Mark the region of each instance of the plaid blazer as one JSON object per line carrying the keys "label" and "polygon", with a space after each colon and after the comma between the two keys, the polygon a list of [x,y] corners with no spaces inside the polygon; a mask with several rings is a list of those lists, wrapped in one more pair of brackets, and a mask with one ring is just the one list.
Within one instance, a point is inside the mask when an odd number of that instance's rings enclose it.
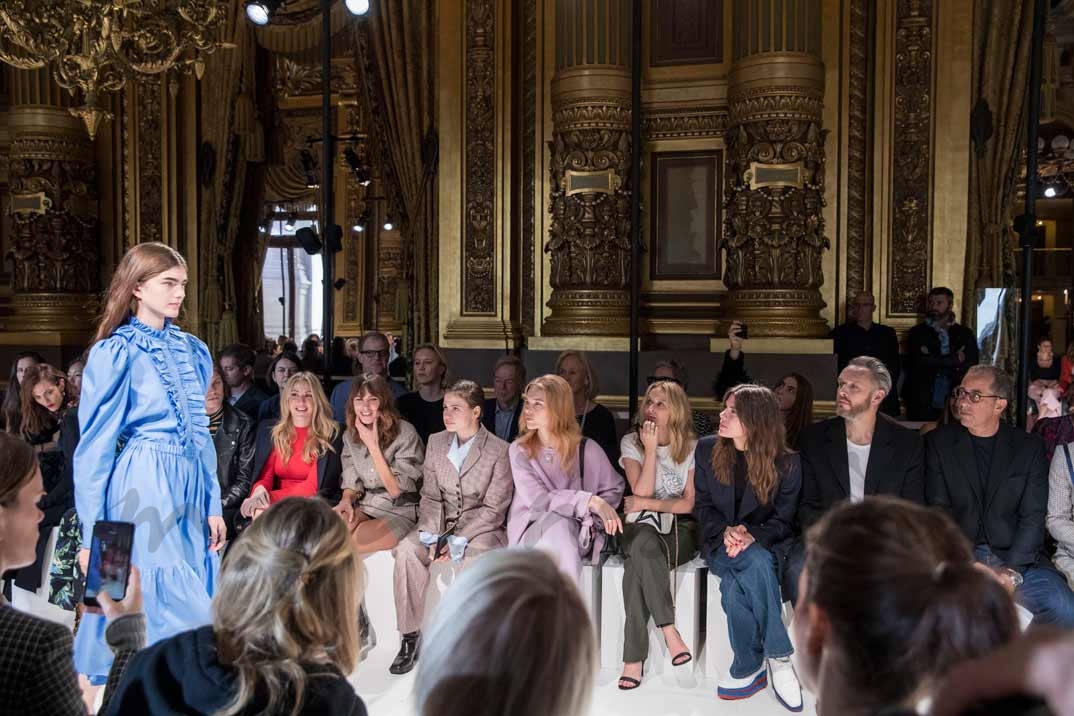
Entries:
{"label": "plaid blazer", "polygon": [[[0,598],[0,716],[31,716],[37,714],[52,716],[85,716],[86,711],[73,663],[73,635],[66,627],[16,610]],[[106,704],[135,648],[121,648],[116,652],[104,697]],[[144,642],[144,621],[133,622],[129,616],[113,624],[124,632],[128,626],[140,631]]]}

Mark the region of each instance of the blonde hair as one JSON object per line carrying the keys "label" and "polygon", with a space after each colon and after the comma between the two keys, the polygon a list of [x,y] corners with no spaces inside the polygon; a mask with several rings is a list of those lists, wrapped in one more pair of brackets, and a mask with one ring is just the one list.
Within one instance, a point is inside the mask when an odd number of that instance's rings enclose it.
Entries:
{"label": "blonde hair", "polygon": [[181,267],[185,269],[187,265],[185,259],[175,250],[159,241],[134,245],[123,257],[115,269],[104,304],[104,308],[92,344],[105,339],[137,312],[138,300],[134,296],[134,292],[140,284],[168,270]]}
{"label": "blonde hair", "polygon": [[[569,471],[574,463],[582,437],[581,431],[574,413],[574,402],[570,386],[565,380],[557,375],[546,374],[531,381],[527,386],[523,394],[524,401],[533,389],[543,390],[545,397],[546,409],[550,415],[549,428],[564,471]],[[537,431],[526,428],[517,440],[521,448],[530,459],[535,459],[540,448],[540,441]]]}
{"label": "blonde hair", "polygon": [[291,446],[296,434],[296,430],[290,411],[289,396],[295,385],[300,382],[308,384],[313,395],[314,406],[306,440],[303,447],[302,458],[303,462],[310,464],[327,452],[334,449],[332,444],[339,431],[339,427],[332,415],[332,409],[316,376],[310,372],[302,371],[291,376],[280,393],[280,419],[271,431],[272,444],[280,457],[282,463],[287,463],[291,457]]}
{"label": "blonde hair", "polygon": [[362,568],[347,527],[324,501],[316,498],[287,498],[272,506],[229,549],[220,574],[219,589],[214,602],[214,631],[220,662],[237,670],[237,693],[220,716],[244,713],[259,692],[267,694],[266,713],[278,713],[290,703],[292,716],[300,713],[308,681],[306,669],[311,663],[332,664],[345,676],[356,668],[361,644],[356,617],[364,588]]}
{"label": "blonde hair", "polygon": [[546,716],[580,716],[587,713],[598,660],[594,630],[586,608],[573,582],[543,552],[516,547],[490,551],[463,573],[442,600],[424,642],[415,685],[416,712],[422,716]]}
{"label": "blonde hair", "polygon": [[441,349],[436,345],[432,343],[424,343],[415,347],[412,353],[412,360],[416,358],[418,351],[425,350],[433,352],[443,369],[441,376],[440,385],[441,389],[446,389],[451,383],[449,376],[450,371],[447,360]]}
{"label": "blonde hair", "polygon": [[669,410],[668,429],[670,439],[669,452],[673,461],[680,464],[686,461],[696,445],[696,436],[693,430],[692,414],[688,398],[680,385],[670,381],[657,381],[649,386],[641,400],[634,424],[634,440],[641,446],[639,431],[644,421],[644,414],[652,393],[656,390],[663,390]]}
{"label": "blonde hair", "polygon": [[556,360],[555,367],[556,374],[559,375],[563,362],[569,358],[573,358],[579,361],[583,368],[586,375],[587,384],[585,392],[585,397],[590,400],[596,397],[599,391],[598,380],[586,353],[584,351],[572,350],[567,350],[560,353]]}
{"label": "blonde hair", "polygon": [[[778,401],[773,392],[766,387],[752,384],[742,384],[729,389],[723,399],[725,405],[730,397],[735,396],[734,410],[747,435],[746,465],[748,483],[753,489],[761,504],[767,505],[776,489],[780,476],[776,462],[787,451],[785,428]],[[711,456],[713,472],[721,483],[728,485],[733,483],[736,457],[736,449],[732,439],[717,437]]]}

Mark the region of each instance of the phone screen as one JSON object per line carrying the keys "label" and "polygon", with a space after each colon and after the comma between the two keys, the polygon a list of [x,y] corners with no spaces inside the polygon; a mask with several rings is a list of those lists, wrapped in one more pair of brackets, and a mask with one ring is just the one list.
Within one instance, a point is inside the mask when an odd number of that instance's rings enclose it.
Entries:
{"label": "phone screen", "polygon": [[99,606],[96,596],[104,590],[114,601],[120,601],[125,597],[130,567],[134,527],[133,523],[121,522],[99,521],[94,526],[83,602],[89,606]]}

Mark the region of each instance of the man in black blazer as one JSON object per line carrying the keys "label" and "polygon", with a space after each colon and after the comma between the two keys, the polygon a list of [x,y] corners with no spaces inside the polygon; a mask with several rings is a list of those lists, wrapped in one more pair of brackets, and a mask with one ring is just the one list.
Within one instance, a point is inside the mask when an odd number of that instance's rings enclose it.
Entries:
{"label": "man in black blazer", "polygon": [[[852,304],[848,304],[848,313],[853,314],[847,322],[833,329],[830,335],[837,358],[837,370],[841,372],[854,357],[871,356],[883,362],[891,377],[892,386],[898,385],[901,358],[898,337],[893,327],[873,322],[872,317],[875,310],[875,298],[871,291],[859,291]],[[888,392],[880,406],[881,413],[897,417],[901,412],[897,392],[893,389]]]}
{"label": "man in black blazer", "polygon": [[1011,381],[1005,373],[991,366],[974,366],[967,371],[956,394],[958,424],[943,425],[926,436],[926,502],[949,513],[975,547],[976,560],[994,569],[1007,586],[1015,589],[1016,600],[1034,614],[1034,623],[1049,623],[1068,628],[1074,627],[1074,596],[1062,575],[1054,569],[1042,550],[1049,488],[1048,470],[1041,438],[1018,429],[1001,421],[1011,395]]}
{"label": "man in black blazer", "polygon": [[495,397],[484,401],[482,413],[482,423],[487,430],[510,444],[517,436],[519,431],[519,421],[522,409],[521,394],[525,386],[526,371],[522,362],[517,356],[504,355],[496,363],[494,369],[494,389]]}
{"label": "man in black blazer", "polygon": [[245,345],[236,343],[228,345],[221,351],[218,362],[221,375],[229,390],[229,405],[256,420],[261,403],[270,396],[259,388],[253,380],[256,355],[252,349]]}
{"label": "man in black blazer", "polygon": [[[924,505],[923,448],[921,437],[879,412],[892,387],[892,378],[884,363],[876,358],[864,356],[851,359],[838,376],[836,410],[837,416],[807,427],[801,433],[799,442],[802,467],[802,487],[797,517],[802,532],[812,526],[835,504],[846,499],[857,502],[873,494],[899,497]],[[804,565],[804,542],[800,534],[789,554],[784,580],[784,594],[796,602],[799,576]]]}

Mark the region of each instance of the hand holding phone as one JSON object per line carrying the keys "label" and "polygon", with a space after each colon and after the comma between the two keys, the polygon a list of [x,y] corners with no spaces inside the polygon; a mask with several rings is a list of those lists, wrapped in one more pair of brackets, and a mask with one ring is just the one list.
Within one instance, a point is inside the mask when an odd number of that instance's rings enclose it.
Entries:
{"label": "hand holding phone", "polygon": [[101,607],[97,597],[101,593],[105,593],[115,602],[120,602],[126,597],[129,578],[131,573],[131,555],[133,544],[134,524],[127,522],[99,521],[94,525],[92,537],[83,603],[89,607]]}

